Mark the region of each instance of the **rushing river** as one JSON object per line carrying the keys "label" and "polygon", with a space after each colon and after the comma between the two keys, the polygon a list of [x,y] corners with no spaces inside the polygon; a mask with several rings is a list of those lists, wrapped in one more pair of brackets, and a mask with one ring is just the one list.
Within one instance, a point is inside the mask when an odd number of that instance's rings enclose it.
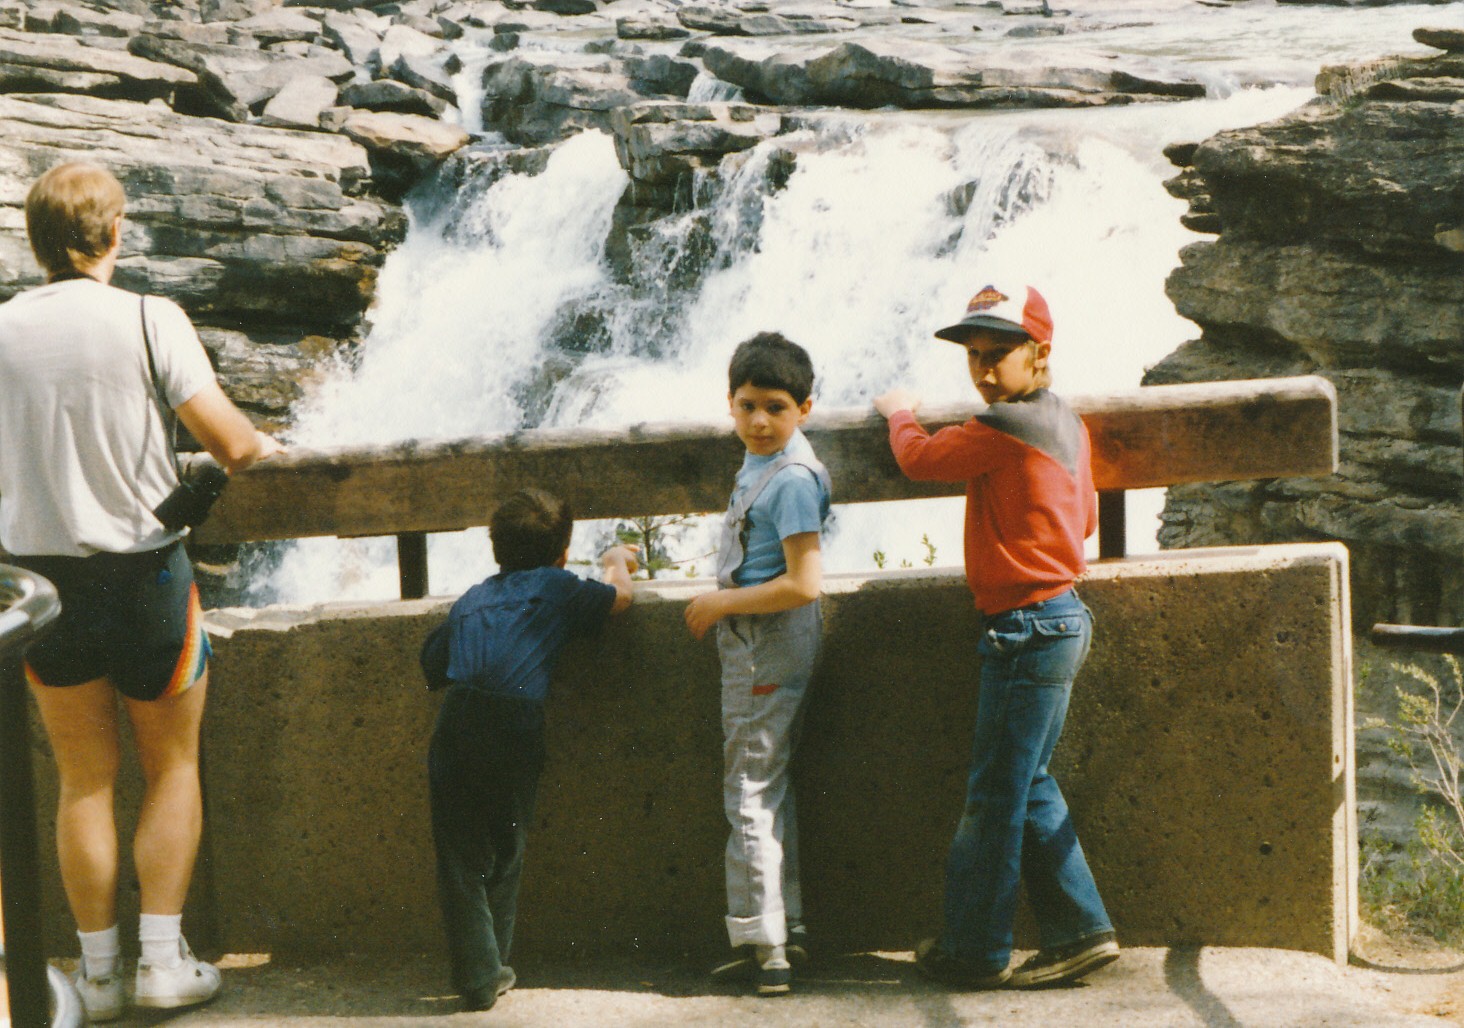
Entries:
{"label": "rushing river", "polygon": [[[859,407],[893,384],[911,385],[932,402],[973,399],[960,350],[931,338],[988,279],[1039,285],[1053,309],[1055,387],[1061,392],[1094,394],[1135,387],[1143,371],[1199,331],[1175,313],[1162,288],[1182,246],[1199,238],[1178,223],[1185,206],[1162,188],[1174,173],[1161,148],[1284,115],[1312,97],[1311,79],[1323,64],[1427,50],[1410,40],[1413,28],[1439,22],[1438,7],[1337,8],[1280,6],[1261,0],[1226,7],[1108,0],[1073,4],[1084,31],[1041,41],[1056,57],[1067,46],[1118,52],[1191,74],[1207,84],[1205,99],[1080,111],[830,113],[745,155],[720,189],[704,191],[696,209],[641,243],[633,261],[641,273],[629,286],[611,276],[603,248],[625,182],[608,136],[590,131],[559,145],[540,175],[499,174],[468,182],[454,195],[426,187],[409,201],[410,233],[383,268],[370,333],[352,365],[336,368],[297,413],[291,441],[317,447],[480,435],[534,426],[621,426],[648,421],[715,419],[725,411],[727,357],[737,342],[760,330],[779,330],[809,349],[819,376],[814,407]],[[258,602],[388,598],[397,590],[393,541],[307,540],[254,554],[252,593]],[[960,500],[928,501],[894,519],[883,503],[838,507],[826,545],[826,566],[834,571],[870,568],[878,550],[890,565],[926,560],[960,561]],[[493,567],[482,529],[432,538],[429,565],[433,593],[460,592]],[[1134,553],[1152,550],[1160,497],[1152,492],[1130,501],[1129,546]],[[664,273],[694,245],[704,250],[708,223],[715,256],[690,288],[674,289]],[[796,149],[797,165],[783,190],[765,194],[764,166],[776,150]],[[706,573],[709,530],[692,527],[679,544],[689,572]],[[576,556],[588,556],[609,537],[611,525],[578,528]],[[466,92],[487,57],[479,39],[463,40]]]}

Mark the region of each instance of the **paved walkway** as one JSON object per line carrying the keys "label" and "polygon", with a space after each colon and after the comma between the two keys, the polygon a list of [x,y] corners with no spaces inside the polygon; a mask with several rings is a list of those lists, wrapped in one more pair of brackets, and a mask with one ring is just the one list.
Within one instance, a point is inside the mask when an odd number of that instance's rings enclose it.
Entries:
{"label": "paved walkway", "polygon": [[815,960],[798,980],[793,996],[761,999],[709,983],[699,961],[622,960],[520,966],[520,987],[506,995],[491,1013],[454,1013],[454,997],[445,994],[438,958],[421,955],[394,961],[354,956],[315,964],[236,955],[224,957],[225,991],[209,1007],[173,1013],[132,1012],[118,1025],[237,1026],[286,1025],[290,1028],[497,1025],[531,1028],[698,1026],[929,1028],[972,1025],[1033,1026],[1349,1026],[1432,1026],[1464,1024],[1464,968],[1422,974],[1339,966],[1319,956],[1277,949],[1126,949],[1122,960],[1075,987],[1029,992],[953,993],[927,983],[916,973],[909,952],[859,954]]}

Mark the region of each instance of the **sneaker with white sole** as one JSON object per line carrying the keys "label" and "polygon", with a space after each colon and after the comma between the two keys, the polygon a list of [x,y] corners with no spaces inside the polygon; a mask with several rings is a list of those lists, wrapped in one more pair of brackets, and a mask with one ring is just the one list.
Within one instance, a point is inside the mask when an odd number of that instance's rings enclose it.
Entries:
{"label": "sneaker with white sole", "polygon": [[194,957],[185,941],[179,938],[180,960],[172,967],[140,960],[137,967],[134,1002],[140,1007],[168,1009],[204,1003],[213,998],[220,988],[222,978],[217,968]]}
{"label": "sneaker with white sole", "polygon": [[121,1015],[125,1002],[120,970],[115,968],[108,974],[96,976],[88,975],[84,956],[72,981],[86,1011],[88,1022],[98,1023],[117,1019]]}
{"label": "sneaker with white sole", "polygon": [[1115,933],[1110,930],[1097,933],[1063,947],[1039,951],[1018,967],[1012,975],[1010,984],[1017,988],[1032,988],[1056,986],[1074,981],[1119,959],[1120,952]]}
{"label": "sneaker with white sole", "polygon": [[808,940],[809,936],[806,926],[801,922],[791,922],[788,924],[786,950],[787,958],[792,966],[796,967],[807,962],[809,958]]}
{"label": "sneaker with white sole", "polygon": [[792,972],[784,946],[757,946],[754,953],[757,966],[754,978],[756,987],[756,993],[760,996],[770,996],[786,994],[791,991]]}

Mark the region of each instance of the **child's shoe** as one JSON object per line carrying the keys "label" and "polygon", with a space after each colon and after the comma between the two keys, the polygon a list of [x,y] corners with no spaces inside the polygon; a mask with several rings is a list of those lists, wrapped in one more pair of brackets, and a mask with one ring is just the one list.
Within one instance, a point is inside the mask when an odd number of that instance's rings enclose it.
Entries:
{"label": "child's shoe", "polygon": [[516,985],[516,975],[512,967],[502,966],[499,971],[494,982],[463,994],[463,1010],[468,1011],[486,1011],[492,1009],[500,997]]}
{"label": "child's shoe", "polygon": [[1052,986],[1074,981],[1117,960],[1120,954],[1115,932],[1109,930],[1086,937],[1066,946],[1040,951],[1021,964],[1011,977],[1011,986],[1019,988]]}
{"label": "child's shoe", "polygon": [[194,958],[185,940],[179,938],[179,960],[171,966],[140,960],[137,967],[134,1000],[137,1006],[168,1009],[201,1004],[213,998],[220,988],[221,977],[217,967]]}
{"label": "child's shoe", "polygon": [[120,969],[115,967],[110,973],[93,977],[87,974],[86,964],[84,955],[72,981],[80,998],[90,1023],[97,1023],[114,1020],[121,1015],[125,1003]]}
{"label": "child's shoe", "polygon": [[793,922],[788,925],[786,951],[787,958],[790,964],[795,967],[807,962],[809,958],[808,943],[808,932],[806,926],[800,922]]}
{"label": "child's shoe", "polygon": [[949,955],[940,946],[938,938],[929,938],[920,943],[915,952],[916,966],[926,977],[943,984],[966,990],[989,990],[1004,987],[1012,978],[1012,971],[1005,967],[997,971],[975,967],[967,961]]}
{"label": "child's shoe", "polygon": [[757,967],[755,975],[756,990],[758,995],[763,996],[786,994],[791,991],[791,966],[788,959],[785,946],[757,946],[755,952]]}

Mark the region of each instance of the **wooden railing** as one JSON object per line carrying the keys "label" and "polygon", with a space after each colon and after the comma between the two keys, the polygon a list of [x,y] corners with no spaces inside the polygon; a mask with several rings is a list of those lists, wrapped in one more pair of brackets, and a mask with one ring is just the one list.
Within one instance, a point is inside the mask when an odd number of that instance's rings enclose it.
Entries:
{"label": "wooden railing", "polygon": [[[724,508],[741,449],[724,419],[718,422],[639,425],[622,430],[544,429],[467,439],[326,450],[293,449],[237,475],[196,537],[203,543],[226,543],[319,536],[397,536],[404,597],[426,595],[425,533],[482,526],[499,500],[517,488],[538,484],[568,499],[579,518],[594,519],[718,511]],[[1100,557],[1123,556],[1124,490],[1187,483],[1333,474],[1337,467],[1336,391],[1323,377],[1306,377],[1149,387],[1111,395],[1070,398],[1092,434],[1094,480],[1100,495]],[[816,412],[804,429],[834,481],[836,503],[854,503],[961,494],[964,483],[913,483],[903,476],[890,453],[884,420],[866,409]],[[921,409],[921,421],[932,429],[966,420],[974,408],[963,405]]]}

